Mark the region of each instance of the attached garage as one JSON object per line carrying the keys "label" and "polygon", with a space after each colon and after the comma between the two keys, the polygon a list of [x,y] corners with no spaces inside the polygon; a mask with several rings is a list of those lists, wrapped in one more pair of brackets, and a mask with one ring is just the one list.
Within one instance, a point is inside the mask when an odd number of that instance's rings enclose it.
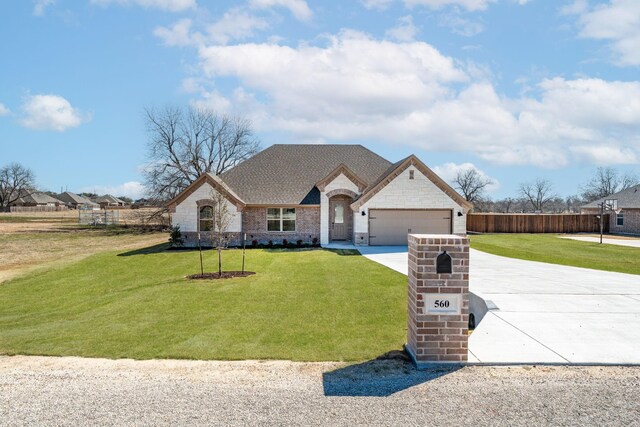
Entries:
{"label": "attached garage", "polygon": [[452,210],[400,209],[369,209],[369,245],[407,245],[407,234],[411,233],[418,234],[452,234]]}

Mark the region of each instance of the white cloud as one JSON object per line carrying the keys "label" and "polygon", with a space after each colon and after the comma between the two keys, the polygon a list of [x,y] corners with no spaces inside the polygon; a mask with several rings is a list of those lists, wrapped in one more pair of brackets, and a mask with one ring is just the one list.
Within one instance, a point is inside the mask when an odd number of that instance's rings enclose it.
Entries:
{"label": "white cloud", "polygon": [[[477,68],[443,55],[425,42],[396,42],[375,39],[364,33],[346,30],[327,38],[322,46],[304,44],[294,47],[266,43],[200,47],[198,51],[203,79],[232,78],[238,82],[233,93],[204,90],[200,101],[219,109],[232,109],[249,114],[258,130],[286,132],[299,140],[371,140],[432,150],[472,153],[484,159],[501,164],[530,164],[546,167],[561,167],[572,161],[596,161],[601,157],[620,160],[622,152],[628,159],[638,159],[640,153],[640,82],[619,82],[596,79],[547,79],[533,85],[527,94],[514,98],[503,97]],[[595,146],[608,146],[610,151],[594,150]]]}
{"label": "white cloud", "polygon": [[470,11],[485,10],[489,4],[496,2],[498,0],[405,0],[406,7],[423,6],[433,9],[441,9],[450,6],[458,6]]}
{"label": "white cloud", "polygon": [[308,21],[312,18],[313,14],[306,1],[307,0],[250,0],[250,5],[255,8],[266,9],[276,7],[282,7],[288,9],[299,21]]}
{"label": "white cloud", "polygon": [[434,167],[432,169],[436,174],[455,188],[454,180],[459,172],[470,170],[476,170],[480,178],[490,180],[491,184],[486,187],[486,191],[490,192],[494,192],[499,189],[500,185],[498,180],[489,176],[483,171],[479,169],[472,163],[468,163],[457,164],[452,162],[448,162]]}
{"label": "white cloud", "polygon": [[221,19],[208,26],[207,29],[210,39],[216,43],[225,44],[232,40],[241,40],[253,36],[256,30],[263,30],[269,28],[268,22],[264,19],[253,15],[242,9],[236,8],[226,12]]}
{"label": "white cloud", "polygon": [[65,98],[55,95],[49,94],[47,95],[31,95],[27,96],[22,106],[23,115],[19,122],[25,127],[37,130],[49,130],[62,131],[79,126],[84,121],[90,120],[90,116],[83,117],[79,110],[75,109]]}
{"label": "white cloud", "polygon": [[580,29],[579,35],[584,38],[609,41],[615,64],[623,66],[636,66],[640,65],[640,16],[640,0],[611,0],[606,4],[601,4],[591,7],[584,1],[577,1],[561,10],[565,13],[578,15],[578,25]]}
{"label": "white cloud", "polygon": [[234,40],[241,40],[249,38],[255,35],[256,31],[268,29],[270,24],[263,18],[250,14],[246,10],[239,8],[234,8],[224,13],[222,17],[218,20],[205,26],[203,32],[192,30],[193,23],[191,19],[182,19],[176,22],[171,27],[156,27],[152,33],[161,39],[166,46],[177,46],[200,45],[206,42],[218,44],[226,44]]}
{"label": "white cloud", "polygon": [[162,39],[166,46],[186,46],[191,44],[195,41],[191,33],[191,27],[192,23],[191,19],[181,19],[173,24],[171,27],[156,27],[153,32],[154,35]]}
{"label": "white cloud", "polygon": [[453,33],[467,37],[472,37],[484,31],[484,25],[480,22],[463,18],[457,13],[448,13],[440,16],[439,21],[439,25],[450,28]]}
{"label": "white cloud", "polygon": [[52,5],[55,4],[55,0],[36,0],[34,5],[33,14],[36,16],[43,16],[47,7]]}
{"label": "white cloud", "polygon": [[8,115],[10,112],[10,111],[4,104],[0,103],[0,116]]}
{"label": "white cloud", "polygon": [[386,31],[386,35],[398,41],[408,42],[414,40],[419,31],[418,27],[414,25],[412,16],[408,15],[409,16],[404,16],[398,19],[396,26]]}
{"label": "white cloud", "polygon": [[123,5],[129,5],[133,4],[147,8],[151,8],[169,11],[172,12],[177,12],[197,8],[196,0],[91,0],[91,3],[103,6],[107,6],[113,3],[117,3]]}
{"label": "white cloud", "polygon": [[97,185],[83,188],[78,191],[81,192],[95,193],[99,195],[109,194],[116,197],[125,196],[123,197],[128,197],[134,200],[144,197],[146,192],[144,185],[142,183],[135,181],[131,181],[118,185]]}
{"label": "white cloud", "polygon": [[361,0],[361,2],[365,8],[369,9],[381,10],[385,10],[395,1],[393,0]]}

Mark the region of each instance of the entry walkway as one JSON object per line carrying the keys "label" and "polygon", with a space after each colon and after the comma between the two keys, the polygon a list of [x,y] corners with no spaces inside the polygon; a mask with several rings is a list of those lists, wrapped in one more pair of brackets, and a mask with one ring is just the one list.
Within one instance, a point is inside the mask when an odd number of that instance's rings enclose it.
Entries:
{"label": "entry walkway", "polygon": [[[488,312],[471,336],[469,342],[470,362],[493,364],[497,363],[620,364],[640,364],[640,276],[534,262],[496,256],[471,249],[470,260],[470,291],[491,302],[498,308]],[[364,256],[407,275],[407,247],[367,247],[358,249]]]}

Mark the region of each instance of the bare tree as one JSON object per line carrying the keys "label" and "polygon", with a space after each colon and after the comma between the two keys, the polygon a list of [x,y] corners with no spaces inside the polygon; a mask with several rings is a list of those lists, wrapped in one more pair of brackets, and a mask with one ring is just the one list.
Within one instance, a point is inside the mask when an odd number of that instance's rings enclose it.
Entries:
{"label": "bare tree", "polygon": [[151,197],[157,200],[167,200],[172,198],[185,188],[204,172],[210,172],[217,175],[245,160],[259,151],[260,143],[254,138],[251,123],[246,119],[237,117],[221,116],[209,110],[190,108],[185,111],[177,107],[169,107],[161,110],[151,109],[146,110],[147,131],[150,137],[148,152],[149,163],[145,175],[146,185]]}
{"label": "bare tree", "polygon": [[469,168],[458,172],[454,180],[457,189],[461,191],[464,198],[468,201],[472,203],[476,202],[483,198],[484,192],[487,186],[493,183],[491,179],[484,177],[474,168]]}
{"label": "bare tree", "polygon": [[622,175],[615,169],[611,167],[599,167],[593,174],[589,181],[581,187],[581,196],[587,203],[610,195],[631,187],[640,183],[640,177],[629,173]]}
{"label": "bare tree", "polygon": [[35,178],[33,172],[29,169],[15,162],[0,168],[0,208],[5,208],[20,198],[33,193],[35,190]]}
{"label": "bare tree", "polygon": [[222,250],[228,246],[229,242],[229,227],[233,218],[233,214],[229,208],[228,200],[220,193],[212,190],[210,194],[210,197],[213,202],[213,226],[210,232],[210,237],[212,245],[217,249],[218,255],[218,272],[220,276],[222,273],[222,261],[221,256]]}
{"label": "bare tree", "polygon": [[553,187],[551,182],[546,179],[537,178],[533,183],[524,183],[520,184],[519,191],[520,195],[530,204],[534,211],[538,212],[542,212],[546,204],[553,200],[556,196],[552,191]]}

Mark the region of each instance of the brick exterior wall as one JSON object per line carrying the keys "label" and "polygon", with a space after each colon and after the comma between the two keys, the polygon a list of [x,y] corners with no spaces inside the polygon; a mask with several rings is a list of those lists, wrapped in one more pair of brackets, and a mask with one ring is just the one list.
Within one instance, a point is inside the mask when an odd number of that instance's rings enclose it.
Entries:
{"label": "brick exterior wall", "polygon": [[275,244],[281,244],[284,238],[295,244],[297,240],[303,240],[304,243],[312,243],[313,238],[320,238],[320,207],[298,207],[296,209],[296,232],[273,232],[267,231],[267,207],[252,208],[248,207],[243,211],[242,220],[242,226],[243,230],[247,235],[247,245],[251,244],[252,240],[258,240],[259,244],[267,244],[270,239]]}
{"label": "brick exterior wall", "polygon": [[[469,273],[469,238],[450,235],[409,235],[408,312],[408,340],[405,347],[418,366],[431,363],[462,363],[468,361]],[[456,294],[461,297],[460,314],[427,314],[425,302],[429,295]],[[436,274],[436,259],[444,250],[448,253],[452,260],[452,274]]]}
{"label": "brick exterior wall", "polygon": [[621,213],[623,214],[624,219],[624,223],[621,227],[617,225],[617,216],[615,212],[610,212],[610,227],[609,229],[610,233],[631,234],[640,235],[640,209],[623,209]]}

